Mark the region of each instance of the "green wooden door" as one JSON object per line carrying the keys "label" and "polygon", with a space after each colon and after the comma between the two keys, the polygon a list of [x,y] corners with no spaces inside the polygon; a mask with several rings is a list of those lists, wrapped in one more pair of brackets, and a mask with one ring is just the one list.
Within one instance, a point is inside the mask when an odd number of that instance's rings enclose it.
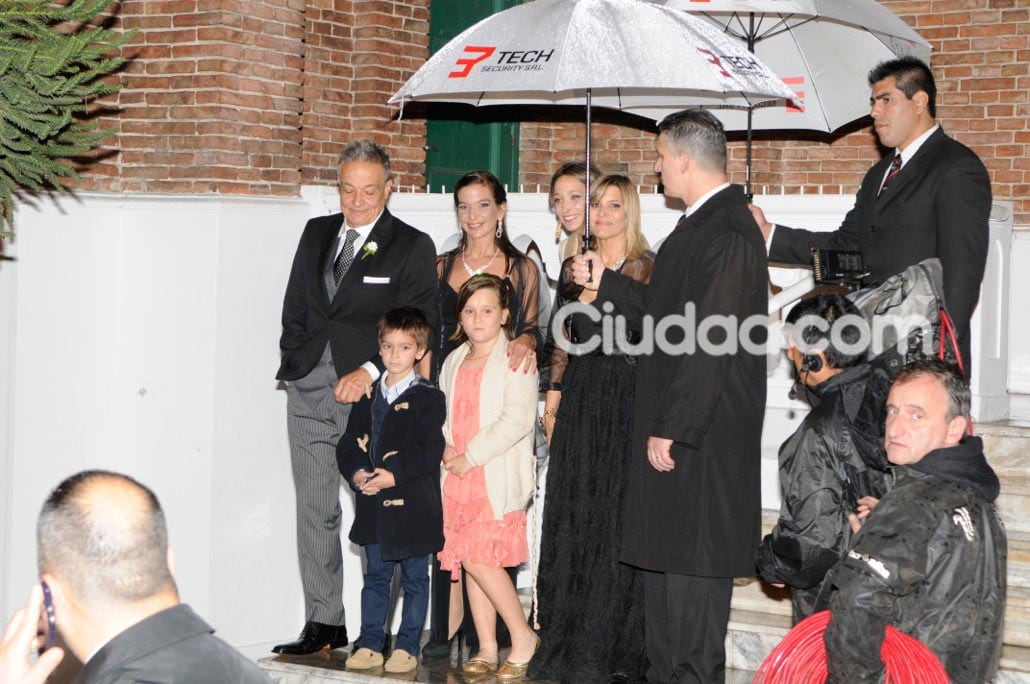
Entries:
{"label": "green wooden door", "polygon": [[[512,107],[473,107],[466,105],[438,103],[427,107],[427,137],[426,184],[434,192],[439,192],[441,187],[450,192],[456,180],[469,171],[479,169],[491,171],[512,190],[517,189],[518,167],[519,123],[505,120],[512,117]],[[433,54],[449,40],[484,17],[520,3],[520,0],[430,0],[430,54]]]}

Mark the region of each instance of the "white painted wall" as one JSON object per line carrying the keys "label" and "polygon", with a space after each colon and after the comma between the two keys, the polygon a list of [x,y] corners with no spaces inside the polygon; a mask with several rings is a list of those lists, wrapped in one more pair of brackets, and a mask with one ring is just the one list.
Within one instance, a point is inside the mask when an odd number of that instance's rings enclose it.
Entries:
{"label": "white painted wall", "polygon": [[[128,472],[153,488],[166,508],[183,597],[216,626],[223,637],[252,656],[265,655],[270,644],[294,636],[304,617],[295,552],[294,503],[285,425],[285,397],[275,381],[282,293],[296,244],[307,217],[336,210],[335,190],[311,187],[298,199],[83,194],[78,198],[21,207],[17,217],[18,236],[0,269],[0,617],[6,617],[24,600],[35,576],[34,522],[43,498],[58,481],[82,468],[103,467]],[[1007,378],[1011,391],[1030,393],[1030,321],[1019,315],[1030,281],[1030,232],[1016,232],[1012,245],[1011,366]],[[789,381],[782,366],[770,378],[763,495],[765,506],[776,507],[775,449],[801,418],[800,406],[785,399]],[[769,216],[798,226],[833,228],[852,202],[849,196],[758,197]],[[558,266],[551,218],[543,194],[511,194],[509,202],[509,233],[534,235],[553,278]],[[457,229],[450,196],[395,193],[390,205],[395,214],[430,233],[439,245]],[[654,242],[674,225],[679,210],[657,195],[643,196],[645,233]],[[361,560],[353,548],[345,557],[345,595],[350,633],[357,635]],[[344,490],[345,530],[349,527],[350,495]]]}

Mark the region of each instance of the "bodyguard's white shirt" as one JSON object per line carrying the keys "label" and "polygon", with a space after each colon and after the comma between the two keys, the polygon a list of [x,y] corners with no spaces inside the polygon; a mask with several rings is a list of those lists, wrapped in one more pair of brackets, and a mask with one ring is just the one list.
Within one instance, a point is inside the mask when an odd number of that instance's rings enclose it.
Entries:
{"label": "bodyguard's white shirt", "polygon": [[708,191],[692,204],[688,207],[684,213],[684,217],[688,218],[702,207],[704,203],[708,201],[711,197],[720,192],[731,185],[728,181]]}

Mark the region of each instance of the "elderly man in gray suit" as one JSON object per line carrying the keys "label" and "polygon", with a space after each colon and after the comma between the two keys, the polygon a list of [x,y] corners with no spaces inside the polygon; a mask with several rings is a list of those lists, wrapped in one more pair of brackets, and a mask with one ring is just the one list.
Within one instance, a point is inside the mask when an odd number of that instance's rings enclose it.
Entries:
{"label": "elderly man in gray suit", "polygon": [[[422,310],[434,331],[437,327],[435,249],[430,237],[392,216],[386,206],[392,187],[390,159],[383,147],[366,139],[347,144],[339,159],[339,190],[342,213],[311,219],[304,229],[295,256],[284,299],[280,345],[283,360],[276,378],[288,382],[288,427],[297,506],[298,551],[305,600],[306,622],[297,640],[273,647],[276,653],[299,655],[348,645],[342,599],[342,546],[340,536],[339,476],[334,450],[346,426],[351,407],[383,370],[378,353],[377,321],[386,311],[404,305]],[[429,354],[423,358],[422,376],[428,377]]]}

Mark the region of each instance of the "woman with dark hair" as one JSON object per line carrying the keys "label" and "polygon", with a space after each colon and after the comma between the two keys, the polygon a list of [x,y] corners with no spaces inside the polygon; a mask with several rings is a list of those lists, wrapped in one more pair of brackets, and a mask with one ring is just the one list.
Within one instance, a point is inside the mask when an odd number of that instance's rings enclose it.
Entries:
{"label": "woman with dark hair", "polygon": [[[617,673],[633,681],[645,672],[642,591],[634,569],[619,563],[624,496],[630,447],[636,360],[631,345],[640,344],[640,330],[625,330],[622,338],[591,346],[590,341],[603,339],[602,309],[594,304],[597,293],[573,284],[570,257],[562,265],[552,316],[551,360],[543,423],[550,441],[537,586],[541,645],[529,671],[535,679],[553,679],[563,683],[606,682]],[[645,283],[649,281],[654,258],[640,229],[640,204],[636,188],[626,176],[608,175],[598,180],[591,193],[590,220],[596,250],[608,268]],[[569,314],[568,304],[576,304],[580,311]],[[583,308],[595,308],[596,316],[585,313]],[[623,333],[617,324],[607,329]]]}
{"label": "woman with dark hair", "polygon": [[492,173],[485,171],[472,171],[457,181],[453,193],[461,234],[458,248],[436,258],[439,283],[438,297],[441,332],[437,337],[439,346],[433,353],[433,381],[437,380],[442,362],[457,345],[450,338],[457,328],[457,292],[469,278],[482,273],[496,275],[504,281],[508,289],[507,305],[513,321],[516,336],[508,346],[510,368],[536,372],[535,354],[542,341],[538,328],[539,292],[539,273],[534,263],[510,242],[504,221],[507,208],[505,187]]}
{"label": "woman with dark hair", "polygon": [[[467,280],[481,274],[495,275],[505,283],[506,306],[514,334],[506,349],[509,368],[526,373],[537,373],[536,349],[542,346],[542,338],[538,324],[540,278],[537,266],[511,243],[505,225],[507,198],[503,184],[489,171],[472,171],[458,180],[453,193],[461,237],[457,248],[438,257],[437,261],[440,332],[436,337],[438,345],[432,356],[432,380],[437,383],[443,361],[459,345],[452,337],[458,329],[458,293]],[[450,641],[461,629],[465,613],[461,580],[452,583],[450,573],[441,571],[437,560],[434,564],[430,639],[423,651],[425,657],[434,658],[450,657]],[[470,621],[465,620],[466,641],[473,649],[478,644]],[[502,646],[508,645],[509,637],[499,623],[498,639]],[[507,568],[514,582],[517,567]]]}

